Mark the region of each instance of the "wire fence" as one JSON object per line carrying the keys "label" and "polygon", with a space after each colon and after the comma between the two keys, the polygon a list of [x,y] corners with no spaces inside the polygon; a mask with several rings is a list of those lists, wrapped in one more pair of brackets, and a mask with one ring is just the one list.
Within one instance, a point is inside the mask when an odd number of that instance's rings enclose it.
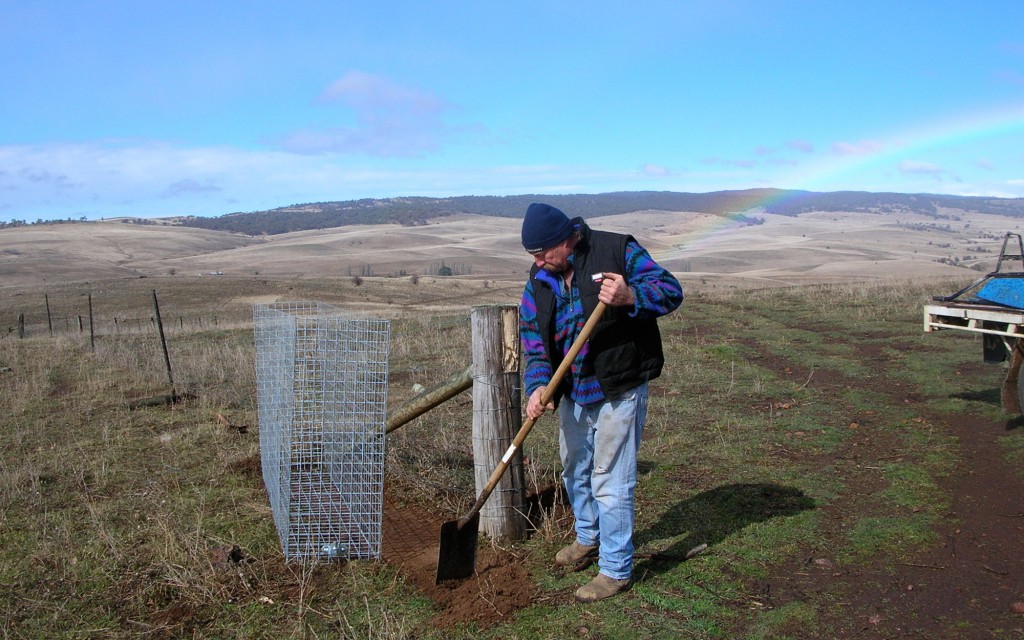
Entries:
{"label": "wire fence", "polygon": [[359,317],[322,303],[301,301],[254,305],[257,393],[262,469],[278,534],[287,561],[377,558],[381,556],[387,384],[390,325],[387,320]]}
{"label": "wire fence", "polygon": [[[158,319],[148,293],[122,294],[90,293],[58,295],[44,294],[37,299],[28,300],[19,308],[0,310],[0,334],[7,336],[15,335],[21,338],[67,335],[100,336],[147,333],[157,330]],[[187,306],[174,305],[169,311],[164,311],[162,322],[166,331],[180,330],[213,329],[232,323],[232,319],[215,314],[202,314]]]}

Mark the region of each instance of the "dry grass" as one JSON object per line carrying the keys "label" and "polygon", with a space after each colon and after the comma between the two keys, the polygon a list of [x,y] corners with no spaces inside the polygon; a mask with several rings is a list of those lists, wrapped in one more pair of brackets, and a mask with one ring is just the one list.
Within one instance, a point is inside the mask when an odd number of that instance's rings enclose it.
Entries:
{"label": "dry grass", "polygon": [[[0,532],[1,634],[8,637],[49,637],[81,633],[93,637],[325,637],[375,638],[430,637],[430,607],[389,566],[356,562],[342,569],[284,564],[259,472],[251,327],[243,314],[197,298],[198,310],[219,308],[226,325],[172,329],[167,339],[177,387],[193,395],[179,406],[128,409],[130,399],[167,392],[163,359],[154,330],[101,335],[93,352],[86,337],[77,334],[0,339],[0,415],[5,415],[0,464]],[[840,492],[833,479],[802,471],[763,453],[787,433],[792,417],[763,412],[774,398],[799,399],[814,407],[814,389],[803,380],[779,380],[744,359],[741,342],[709,338],[698,329],[705,324],[736,325],[736,334],[803,317],[863,330],[888,317],[905,318],[929,289],[919,286],[883,287],[857,284],[735,293],[691,291],[690,310],[663,323],[670,365],[652,405],[642,454],[644,499],[638,524],[649,532],[681,506],[677,474],[686,473],[686,492],[715,486],[715,478],[738,482],[788,481],[822,496]],[[391,487],[433,513],[461,514],[474,497],[469,396],[465,393],[389,436],[386,466]],[[388,402],[395,406],[414,394],[413,384],[430,386],[465,366],[470,357],[467,304],[441,315],[394,313]],[[810,534],[814,518],[805,516],[723,540],[717,553],[731,556],[727,572],[721,556],[708,555],[700,575],[720,593],[739,589],[731,572],[759,572]],[[675,602],[686,578],[673,572],[638,594],[636,615],[651,616],[679,634],[677,622],[713,619],[719,625],[731,619],[729,609],[705,594],[700,615]],[[528,490],[542,491],[558,483],[557,430],[550,419],[536,426],[524,449]],[[553,516],[540,519],[530,545],[552,548],[572,534],[566,520]],[[108,300],[122,300],[124,315],[145,309],[146,293],[132,280],[123,290],[109,289]],[[184,309],[196,290],[167,288],[162,296],[168,309]],[[368,305],[402,294],[381,284],[364,282]],[[690,539],[676,532],[655,544],[688,546]],[[556,636],[569,607],[542,625]],[[247,296],[244,284],[225,278],[233,299]],[[566,590],[565,578],[541,577],[549,589]],[[529,637],[530,616],[507,637]],[[218,421],[217,413],[249,428],[245,434]],[[343,279],[330,290],[341,298],[353,284]],[[773,340],[789,340],[786,330],[772,329]],[[784,536],[768,544],[757,536]],[[283,283],[266,286],[291,293]],[[460,283],[462,292],[476,283]]]}

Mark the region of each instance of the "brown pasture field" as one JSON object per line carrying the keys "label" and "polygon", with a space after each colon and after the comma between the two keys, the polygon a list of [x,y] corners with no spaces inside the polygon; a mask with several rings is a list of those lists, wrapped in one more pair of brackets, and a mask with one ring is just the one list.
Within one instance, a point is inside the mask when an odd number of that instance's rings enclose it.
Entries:
{"label": "brown pasture field", "polygon": [[[47,485],[63,486],[87,504],[86,518],[103,535],[93,546],[117,550],[131,575],[106,587],[103,616],[81,607],[79,617],[98,627],[83,629],[61,617],[87,562],[84,549],[71,562],[43,543],[23,562],[53,579],[11,569],[23,560],[0,557],[0,637],[305,637],[428,638],[469,637],[627,638],[632,620],[656,637],[728,638],[1012,638],[1024,634],[1020,472],[1010,466],[999,436],[1021,429],[989,406],[993,391],[972,377],[993,375],[980,363],[957,363],[952,377],[964,376],[964,392],[932,391],[932,375],[912,369],[906,315],[933,294],[947,294],[993,270],[1005,233],[1021,231],[1017,219],[954,210],[941,216],[820,212],[791,217],[768,215],[762,225],[737,227],[721,216],[647,211],[588,220],[593,228],[631,233],[682,281],[688,297],[666,334],[670,352],[694,360],[671,362],[652,397],[653,419],[643,490],[664,500],[644,505],[637,524],[642,542],[659,542],[678,521],[700,520],[739,495],[766,514],[737,511],[741,524],[705,529],[712,547],[696,562],[644,560],[635,592],[590,610],[570,603],[578,577],[544,569],[537,551],[551,552],[571,534],[571,518],[556,501],[530,547],[485,545],[478,561],[479,575],[457,587],[433,585],[434,537],[440,522],[460,513],[472,500],[463,487],[472,448],[437,427],[464,420],[471,410],[465,397],[389,438],[383,568],[345,572],[287,568],[253,528],[268,527],[253,420],[251,332],[253,304],[310,299],[393,321],[407,333],[393,336],[388,403],[393,406],[413,396],[413,382],[429,386],[468,364],[466,316],[474,305],[516,304],[531,262],[519,245],[519,220],[459,214],[420,226],[354,226],[261,237],[118,221],[40,225],[0,230],[0,388],[24,393],[0,402],[18,413],[11,442],[30,463],[0,466],[0,531],[25,503],[43,519],[60,508],[44,503]],[[151,508],[163,542],[118,540],[102,509],[117,505],[102,485],[116,486],[121,470],[35,461],[51,446],[29,432],[35,415],[41,424],[99,423],[104,443],[122,425],[156,435],[158,461],[152,478],[127,498]],[[73,341],[90,303],[106,345],[152,332],[154,291],[173,346],[197,328],[199,364],[177,363],[184,379],[215,380],[208,388],[180,388],[194,398],[182,408],[129,415],[122,401],[165,391],[156,354],[140,364],[119,348],[35,373],[45,394],[39,407],[15,375],[45,366],[30,355],[48,350],[47,303],[60,334]],[[173,475],[187,464],[166,453],[208,436],[213,432],[215,467],[243,488],[229,499],[250,525],[227,526],[242,541],[202,533],[191,512],[209,510],[197,481]],[[777,468],[792,476],[811,475],[822,495],[813,536],[805,535],[807,497],[787,486],[749,480]],[[892,503],[911,524],[927,515],[931,530],[892,553],[886,528]],[[81,372],[97,360],[110,368],[149,367],[149,373],[120,381],[89,373],[81,396],[68,370]],[[554,462],[538,459],[533,486],[538,504],[557,495]],[[904,314],[899,326],[861,311],[890,305]],[[777,516],[793,516],[792,531],[757,526]],[[944,402],[942,393],[983,408],[975,414]],[[721,455],[720,465],[685,451],[692,445]],[[666,424],[692,424],[693,435],[673,436]],[[757,419],[772,433],[743,432],[745,421]],[[830,473],[843,481],[842,500],[831,495]],[[865,301],[875,289],[886,292],[899,302]],[[852,538],[868,552],[829,546]],[[904,452],[911,434],[928,454]],[[24,316],[29,340],[17,340],[19,316]],[[937,487],[916,477],[923,468],[934,475]],[[59,341],[52,349],[69,354],[77,349]],[[942,366],[941,349],[922,342]],[[333,602],[334,590],[358,605]],[[141,464],[154,452],[131,450]],[[669,551],[688,550],[684,536]],[[839,435],[818,426],[833,421]],[[437,275],[442,264],[456,275]]]}
{"label": "brown pasture field", "polygon": [[[96,315],[102,315],[102,306],[135,305],[138,318],[152,313],[149,292],[155,290],[186,315],[244,322],[251,318],[252,304],[284,300],[316,300],[383,317],[460,314],[477,304],[515,304],[531,264],[519,245],[519,220],[466,214],[434,220],[423,226],[378,225],[346,227],[259,237],[159,224],[128,224],[120,220],[38,225],[0,230],[0,331],[13,331],[21,312],[40,323],[45,317],[44,292],[51,297],[51,313],[62,316],[66,324],[87,313],[85,296],[92,295]],[[939,282],[962,278],[968,281],[993,268],[1003,235],[1020,229],[1020,220],[953,210],[936,219],[915,214],[810,213],[795,217],[766,215],[763,225],[737,227],[725,217],[682,212],[645,211],[590,220],[592,227],[632,234],[663,264],[678,276],[687,292],[721,292],[840,283]],[[454,277],[437,276],[441,266],[451,267]]]}
{"label": "brown pasture field", "polygon": [[[137,225],[114,221],[37,225],[0,231],[0,281],[5,289],[136,278],[193,277],[214,272],[238,278],[307,280],[357,276],[434,275],[442,264],[468,279],[520,282],[530,266],[519,245],[519,220],[462,214],[420,226],[379,225],[346,227],[259,237],[164,225]],[[1003,234],[1020,229],[1020,221],[1004,217],[949,211],[945,219],[912,214],[812,213],[794,217],[767,215],[763,225],[736,228],[722,216],[652,211],[590,219],[594,228],[633,233],[664,265],[701,288],[755,288],[827,282],[955,277],[974,264],[982,271],[992,265]],[[941,258],[963,259],[963,266],[951,266],[937,262]]]}

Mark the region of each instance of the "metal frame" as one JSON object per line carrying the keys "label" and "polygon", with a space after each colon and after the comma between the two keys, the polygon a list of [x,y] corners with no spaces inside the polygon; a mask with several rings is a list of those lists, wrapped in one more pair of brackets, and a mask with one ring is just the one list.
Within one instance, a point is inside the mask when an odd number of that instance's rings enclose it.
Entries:
{"label": "metal frame", "polygon": [[264,480],[286,562],[381,557],[384,455],[390,326],[389,321],[358,316],[319,302],[298,301],[254,306],[257,387],[261,459]]}

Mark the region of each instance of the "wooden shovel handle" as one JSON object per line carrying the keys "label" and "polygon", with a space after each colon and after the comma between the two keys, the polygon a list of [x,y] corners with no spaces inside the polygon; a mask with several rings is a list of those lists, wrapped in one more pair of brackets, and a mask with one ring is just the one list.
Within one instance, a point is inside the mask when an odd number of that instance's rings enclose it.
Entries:
{"label": "wooden shovel handle", "polygon": [[[591,334],[607,307],[605,303],[599,301],[567,353],[553,375],[541,396],[541,404],[546,405],[551,401],[558,387]],[[478,513],[491,494],[509,465],[511,459],[515,453],[519,449],[534,426],[536,420],[528,417],[523,424],[497,466],[492,473],[476,501],[468,513],[458,520],[459,530]]]}

